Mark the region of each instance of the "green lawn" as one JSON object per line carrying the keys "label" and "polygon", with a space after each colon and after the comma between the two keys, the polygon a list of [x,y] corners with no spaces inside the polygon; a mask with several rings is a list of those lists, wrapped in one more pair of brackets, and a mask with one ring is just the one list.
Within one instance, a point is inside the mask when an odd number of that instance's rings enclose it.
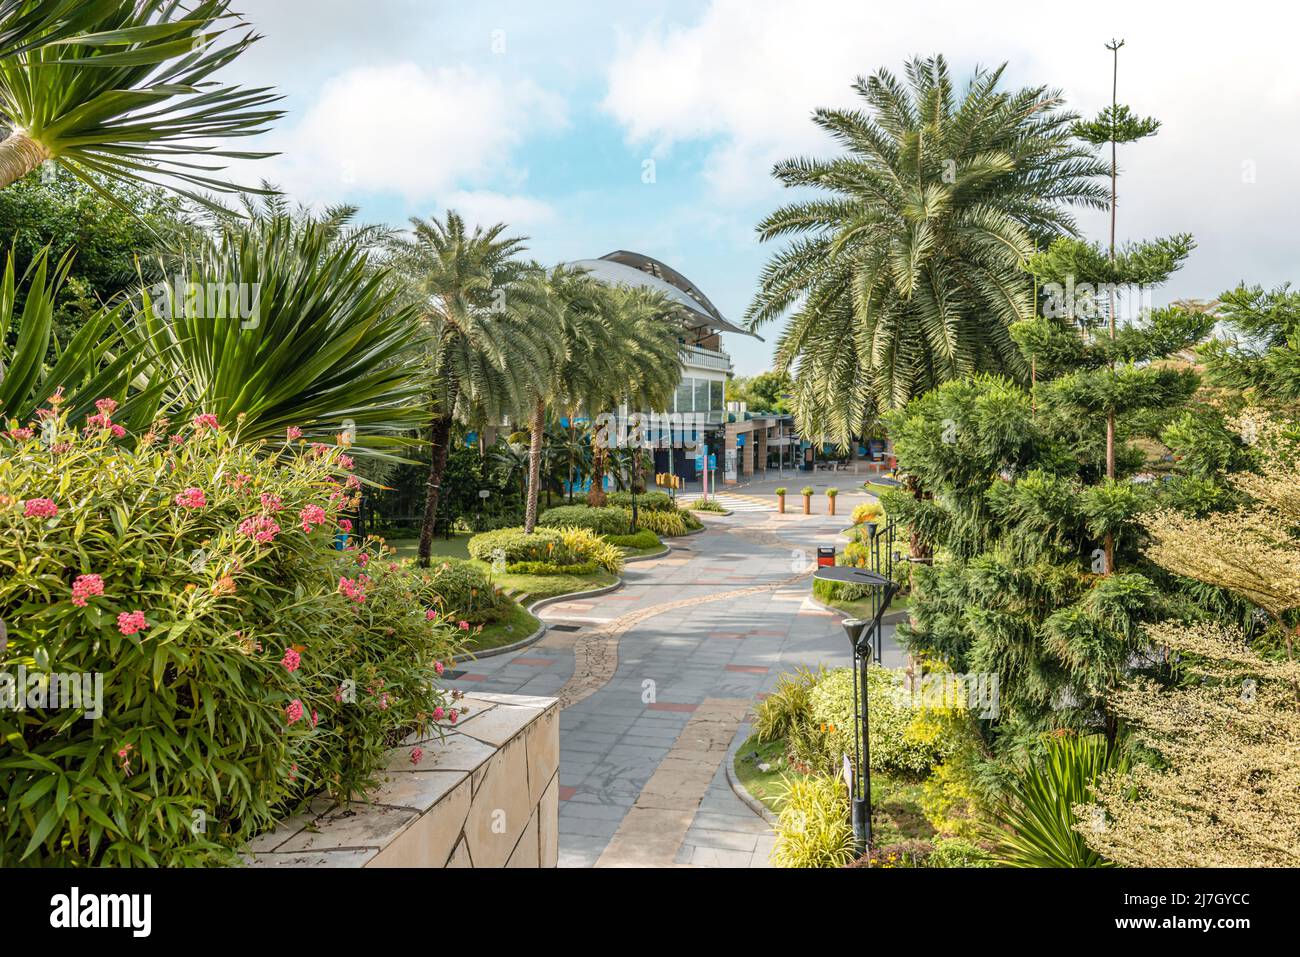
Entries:
{"label": "green lawn", "polygon": [[[468,542],[472,533],[454,534],[450,540],[439,536],[435,537],[432,543],[432,555],[450,558],[469,559]],[[386,544],[396,549],[397,558],[416,558],[418,551],[419,537],[387,539]]]}
{"label": "green lawn", "polygon": [[[925,817],[920,805],[921,784],[887,772],[873,771],[871,775],[873,841],[877,845],[885,845],[906,840],[930,840],[936,833]],[[774,813],[778,813],[782,778],[799,774],[785,760],[785,740],[781,739],[761,744],[754,734],[737,750],[734,768],[737,780],[756,798]],[[768,771],[760,770],[759,764],[768,764]]]}
{"label": "green lawn", "polygon": [[465,650],[471,654],[517,642],[533,634],[539,626],[540,621],[515,602],[511,602],[509,609],[500,619],[484,626],[483,630],[472,638]]}

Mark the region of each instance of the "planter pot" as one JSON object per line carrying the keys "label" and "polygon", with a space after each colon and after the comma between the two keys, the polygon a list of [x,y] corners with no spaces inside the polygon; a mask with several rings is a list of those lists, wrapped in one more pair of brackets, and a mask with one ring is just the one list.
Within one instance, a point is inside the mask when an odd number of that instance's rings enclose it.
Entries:
{"label": "planter pot", "polygon": [[778,513],[784,514],[785,510],[785,495],[777,495],[778,503]]}
{"label": "planter pot", "polygon": [[804,496],[803,507],[803,514],[807,515],[811,514],[811,496]]}
{"label": "planter pot", "polygon": [[836,499],[833,497],[828,497],[828,503],[829,509],[828,514],[832,516],[836,515]]}

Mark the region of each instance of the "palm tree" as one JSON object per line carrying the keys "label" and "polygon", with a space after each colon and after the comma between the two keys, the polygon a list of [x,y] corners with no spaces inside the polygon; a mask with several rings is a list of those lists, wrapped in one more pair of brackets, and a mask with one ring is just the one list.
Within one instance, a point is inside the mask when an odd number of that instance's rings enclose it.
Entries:
{"label": "palm tree", "polygon": [[537,319],[545,314],[545,289],[532,266],[518,258],[524,249],[522,238],[504,236],[505,223],[469,232],[462,217],[448,210],[443,221],[411,219],[412,234],[392,241],[393,263],[405,280],[408,295],[418,306],[427,324],[428,365],[432,383],[429,403],[430,461],[419,548],[419,563],[427,567],[430,558],[435,518],[453,420],[499,419],[524,407],[533,385],[543,379],[557,345],[549,327]]}
{"label": "palm tree", "polygon": [[976,72],[963,96],[956,97],[943,56],[909,61],[906,87],[884,69],[852,86],[870,111],[817,109],[813,118],[846,152],[834,159],[792,159],[777,165],[773,174],[788,187],[810,187],[829,195],[784,205],[757,227],[762,240],[798,236],[768,262],[747,317],[752,329],[796,307],[776,349],[778,372],[796,368],[793,404],[803,432],[845,442],[884,409],[898,406],[940,382],[986,369],[1020,375],[1023,360],[1008,333],[1008,325],[1031,314],[1031,288],[1021,272],[1024,260],[1055,234],[1076,232],[1067,204],[1105,208],[1106,192],[1093,178],[1107,171],[1088,148],[1070,138],[1076,115],[1060,109],[1059,93],[1039,86],[1009,93],[997,89],[1004,68]]}
{"label": "palm tree", "polygon": [[406,443],[403,433],[417,430],[423,422],[422,399],[428,389],[420,365],[409,360],[422,332],[417,310],[400,302],[387,274],[373,267],[360,238],[341,237],[334,223],[272,215],[225,225],[162,270],[186,281],[149,286],[129,334],[153,368],[153,380],[162,384],[167,407],[181,413],[210,412],[229,425],[241,417],[240,438],[251,441],[282,439],[289,427],[298,427],[309,437],[326,439],[352,426],[359,449],[374,451]]}
{"label": "palm tree", "polygon": [[98,189],[91,173],[150,182],[160,178],[186,196],[205,202],[193,189],[227,191],[234,187],[211,176],[223,167],[200,161],[206,158],[257,159],[271,154],[233,151],[213,144],[212,139],[257,134],[283,113],[264,108],[279,98],[270,89],[216,85],[209,77],[241,54],[257,38],[229,8],[229,0],[203,0],[186,9],[174,0],[126,0],[122,2],[26,0],[0,1],[0,117],[10,130],[0,145],[0,189],[11,184],[49,160],[56,160],[86,184]]}

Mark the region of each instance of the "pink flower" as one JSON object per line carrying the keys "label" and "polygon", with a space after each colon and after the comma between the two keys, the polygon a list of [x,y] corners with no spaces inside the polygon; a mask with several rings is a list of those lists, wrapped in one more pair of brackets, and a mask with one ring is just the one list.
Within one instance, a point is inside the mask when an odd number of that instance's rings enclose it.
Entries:
{"label": "pink flower", "polygon": [[459,630],[463,631],[468,631],[470,627],[468,621],[463,620],[458,623]]}
{"label": "pink flower", "polygon": [[289,724],[295,723],[302,718],[304,711],[303,705],[299,699],[294,699],[285,707],[286,714]]}
{"label": "pink flower", "polygon": [[340,578],[339,591],[355,602],[363,603],[366,597],[365,590],[370,582],[368,576],[360,573],[354,581],[344,576]]}
{"label": "pink flower", "polygon": [[364,552],[360,552],[357,557],[357,563],[364,569],[368,564],[371,556]]}
{"label": "pink flower", "polygon": [[303,434],[302,430],[299,427],[291,426],[286,429],[287,440],[291,442],[302,438]]}
{"label": "pink flower", "polygon": [[34,517],[49,518],[56,517],[59,511],[57,506],[50,498],[39,498],[29,500],[25,503],[24,512],[25,517]]}
{"label": "pink flower", "polygon": [[314,728],[318,725],[319,719],[318,711],[313,710],[311,716],[311,723]]}
{"label": "pink flower", "polygon": [[8,434],[11,438],[17,441],[25,441],[31,439],[34,433],[31,428],[22,427],[11,430]]}
{"label": "pink flower", "polygon": [[278,496],[268,493],[262,493],[260,497],[261,503],[263,508],[272,513],[280,511],[283,508],[282,499]]}
{"label": "pink flower", "polygon": [[101,595],[105,592],[102,577],[93,573],[77,576],[72,586],[72,603],[80,607],[86,607],[88,597]]}
{"label": "pink flower", "polygon": [[106,417],[110,417],[118,408],[118,403],[114,400],[110,398],[102,398],[95,403],[96,407],[101,414]]}
{"label": "pink flower", "polygon": [[310,533],[316,525],[323,524],[326,519],[326,514],[324,510],[321,506],[313,504],[309,504],[302,509],[300,513],[301,526],[305,532]]}
{"label": "pink flower", "polygon": [[379,706],[381,710],[387,710],[389,706],[389,697],[387,692],[385,692],[380,695]]}
{"label": "pink flower", "polygon": [[312,457],[317,458],[322,456],[328,454],[330,450],[330,446],[322,443],[312,443],[309,447]]}
{"label": "pink flower", "polygon": [[177,433],[170,436],[170,443],[175,446],[182,445],[185,441],[185,437],[181,434]]}
{"label": "pink flower", "polygon": [[454,725],[457,721],[459,716],[457,711],[454,709],[449,712],[448,717],[449,721]]}
{"label": "pink flower", "polygon": [[288,672],[294,672],[300,667],[301,656],[299,652],[292,648],[287,648],[284,653],[281,663]]}
{"label": "pink flower", "polygon": [[338,520],[338,525],[341,530],[345,532],[351,532],[353,528],[353,523],[348,519],[344,518]]}
{"label": "pink flower", "polygon": [[433,712],[433,716],[435,720],[441,720],[445,714],[444,709],[440,706],[436,706]]}
{"label": "pink flower", "polygon": [[126,436],[127,430],[119,424],[112,424],[110,427],[111,434],[117,438],[122,438]]}
{"label": "pink flower", "polygon": [[244,519],[238,527],[238,533],[264,544],[271,542],[281,530],[279,525],[272,519],[266,516],[259,515]]}
{"label": "pink flower", "polygon": [[428,609],[425,614],[426,620],[432,621],[437,619],[437,612],[433,609]]}
{"label": "pink flower", "polygon": [[193,421],[193,426],[196,432],[201,433],[210,429],[215,431],[220,429],[220,425],[216,416],[211,413],[204,413],[196,417]]}
{"label": "pink flower", "polygon": [[130,636],[150,627],[142,611],[137,610],[129,613],[123,612],[118,615],[117,622],[119,631],[124,635]]}
{"label": "pink flower", "polygon": [[412,764],[418,764],[422,760],[423,754],[423,750],[417,747],[413,749],[410,756],[410,760]]}
{"label": "pink flower", "polygon": [[438,675],[442,675],[445,670],[444,664],[440,661],[436,661],[434,667],[435,671]]}
{"label": "pink flower", "polygon": [[176,504],[187,509],[204,508],[207,504],[204,492],[200,488],[194,487],[189,487],[175,497]]}
{"label": "pink flower", "polygon": [[346,470],[351,470],[356,466],[353,458],[345,454],[340,454],[338,461],[339,466]]}
{"label": "pink flower", "polygon": [[358,476],[354,475],[349,475],[345,483],[346,487],[350,489],[359,489],[361,485],[361,482]]}
{"label": "pink flower", "polygon": [[96,414],[87,417],[87,427],[86,431],[89,432],[93,428],[106,429],[113,425],[108,415]]}

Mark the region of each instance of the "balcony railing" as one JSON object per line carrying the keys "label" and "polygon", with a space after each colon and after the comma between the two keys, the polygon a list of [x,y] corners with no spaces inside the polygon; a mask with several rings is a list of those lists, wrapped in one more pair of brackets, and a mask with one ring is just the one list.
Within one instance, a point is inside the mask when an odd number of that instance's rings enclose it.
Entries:
{"label": "balcony railing", "polygon": [[719,350],[709,350],[701,347],[689,345],[681,346],[683,365],[690,367],[726,372],[731,370],[731,357],[726,352]]}

